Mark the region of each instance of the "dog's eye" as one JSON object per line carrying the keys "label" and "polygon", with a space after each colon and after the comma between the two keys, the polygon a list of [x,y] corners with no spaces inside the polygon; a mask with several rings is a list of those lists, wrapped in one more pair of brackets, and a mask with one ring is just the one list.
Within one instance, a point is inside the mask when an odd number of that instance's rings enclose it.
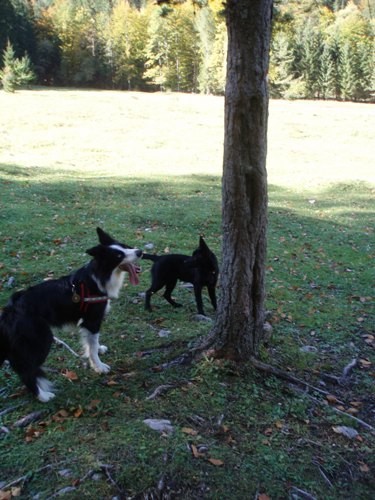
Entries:
{"label": "dog's eye", "polygon": [[123,259],[124,255],[122,253],[118,253],[117,256],[118,259]]}

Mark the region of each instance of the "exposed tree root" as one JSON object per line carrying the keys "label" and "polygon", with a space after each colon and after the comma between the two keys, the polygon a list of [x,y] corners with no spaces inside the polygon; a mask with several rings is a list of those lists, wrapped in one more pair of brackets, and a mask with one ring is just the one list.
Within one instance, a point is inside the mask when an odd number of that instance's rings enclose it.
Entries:
{"label": "exposed tree root", "polygon": [[[263,362],[251,355],[249,362],[258,370],[276,377],[291,383],[297,386],[325,396],[333,396],[331,393],[312,385],[301,379],[276,367]],[[157,367],[156,371],[161,371],[177,365],[185,365],[201,359],[205,354],[215,358],[221,358],[223,353],[219,350],[210,349],[212,345],[211,339],[205,339],[204,344],[200,344],[198,348],[183,354],[172,360]],[[333,406],[329,406],[332,410],[353,420],[358,424],[372,432],[375,431],[374,427],[360,419]],[[351,371],[357,364],[357,360],[352,360],[344,369],[341,379],[346,379]],[[158,387],[149,398],[152,399],[158,396],[159,394],[176,386],[177,385],[167,385]],[[316,398],[312,398],[321,404],[327,405],[327,400],[321,401]],[[345,403],[335,397],[336,402],[340,404]],[[309,393],[307,396],[312,397]],[[209,349],[202,348],[203,346]]]}

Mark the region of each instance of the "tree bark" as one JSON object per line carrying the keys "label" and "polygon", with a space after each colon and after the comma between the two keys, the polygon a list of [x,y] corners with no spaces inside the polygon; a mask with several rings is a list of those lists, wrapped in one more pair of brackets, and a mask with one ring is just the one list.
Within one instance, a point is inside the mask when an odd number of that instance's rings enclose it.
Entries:
{"label": "tree bark", "polygon": [[223,232],[221,278],[221,291],[216,320],[210,336],[218,353],[236,360],[246,360],[257,354],[263,335],[264,318],[267,211],[267,174],[266,169],[268,102],[267,78],[271,29],[272,0],[226,0],[226,16],[228,35],[227,79],[225,97],[225,129],[222,192],[222,228]]}

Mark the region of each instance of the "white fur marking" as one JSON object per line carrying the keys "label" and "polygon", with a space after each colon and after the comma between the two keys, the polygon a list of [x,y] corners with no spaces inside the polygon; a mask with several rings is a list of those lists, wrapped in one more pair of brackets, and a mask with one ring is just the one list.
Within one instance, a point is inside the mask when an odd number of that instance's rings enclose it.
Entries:
{"label": "white fur marking", "polygon": [[38,400],[44,403],[47,402],[55,397],[55,395],[51,390],[53,389],[53,385],[51,382],[44,378],[41,377],[37,379],[38,394],[37,396]]}
{"label": "white fur marking", "polygon": [[110,370],[110,366],[104,363],[102,363],[99,357],[99,352],[103,354],[107,350],[106,346],[99,346],[99,333],[93,334],[86,329],[81,327],[80,331],[81,335],[81,339],[84,350],[83,356],[89,359],[90,366],[98,373],[108,373]]}

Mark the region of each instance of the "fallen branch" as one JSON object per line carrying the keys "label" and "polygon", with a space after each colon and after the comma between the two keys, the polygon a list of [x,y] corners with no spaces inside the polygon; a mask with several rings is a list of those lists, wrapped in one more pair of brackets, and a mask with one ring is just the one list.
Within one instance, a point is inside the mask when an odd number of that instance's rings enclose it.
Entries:
{"label": "fallen branch", "polygon": [[345,379],[349,375],[353,368],[357,365],[359,359],[355,358],[349,364],[345,366],[343,370],[342,379]]}
{"label": "fallen branch", "polygon": [[150,395],[146,397],[146,400],[151,400],[155,399],[167,391],[176,387],[176,384],[167,384],[159,386],[150,394]]}
{"label": "fallen branch", "polygon": [[161,364],[154,368],[154,371],[162,371],[178,365],[185,365],[191,363],[193,359],[193,354],[190,352],[186,353],[185,353],[178,357],[168,362]]}
{"label": "fallen branch", "polygon": [[65,461],[54,464],[49,464],[38,469],[30,472],[2,486],[2,490],[6,490],[15,486],[27,480],[33,476],[34,475],[48,469],[52,469],[66,462],[67,461]]}
{"label": "fallen branch", "polygon": [[109,470],[114,468],[114,466],[106,464],[100,464],[100,467],[102,471],[104,471],[110,483],[121,493],[122,493],[122,490],[116,482],[112,477],[112,476]]}
{"label": "fallen branch", "polygon": [[80,358],[81,356],[73,350],[70,346],[60,339],[58,337],[54,336],[54,340],[57,344],[61,345],[71,352],[74,356]]}
{"label": "fallen branch", "polygon": [[1,411],[0,412],[0,417],[1,417],[13,411],[26,404],[26,402],[13,406],[9,407]]}
{"label": "fallen branch", "polygon": [[360,425],[373,432],[375,431],[375,428],[366,422],[362,420],[355,416],[345,412],[333,406],[330,406],[334,411],[351,419],[358,423]]}
{"label": "fallen branch", "polygon": [[151,400],[155,399],[161,395],[169,390],[188,384],[190,382],[187,380],[182,380],[178,382],[171,384],[166,384],[158,386],[150,395],[146,397],[146,400]]}
{"label": "fallen branch", "polygon": [[328,403],[317,398],[305,392],[302,393],[316,403],[328,407],[337,413],[349,418],[353,420],[360,425],[370,431],[373,432],[375,431],[375,428],[366,422],[352,415],[341,410],[340,410],[334,406],[328,405]]}
{"label": "fallen branch", "polygon": [[29,414],[23,417],[17,421],[13,424],[13,427],[25,427],[31,423],[39,420],[46,414],[46,410],[39,410],[41,411],[36,411]]}
{"label": "fallen branch", "polygon": [[[315,392],[319,393],[326,396],[331,395],[331,393],[312,385],[307,382],[296,377],[278,368],[268,364],[262,362],[255,357],[251,357],[250,361],[254,367],[260,370],[292,383],[299,386],[303,386],[305,389],[310,389]],[[336,398],[336,401],[341,404],[345,403]]]}
{"label": "fallen branch", "polygon": [[292,499],[317,500],[316,497],[315,497],[307,492],[296,487],[292,486],[290,490],[291,497]]}
{"label": "fallen branch", "polygon": [[328,485],[331,488],[333,488],[333,485],[329,478],[327,476],[325,472],[319,463],[315,460],[313,460],[313,464],[317,467],[324,480]]}

